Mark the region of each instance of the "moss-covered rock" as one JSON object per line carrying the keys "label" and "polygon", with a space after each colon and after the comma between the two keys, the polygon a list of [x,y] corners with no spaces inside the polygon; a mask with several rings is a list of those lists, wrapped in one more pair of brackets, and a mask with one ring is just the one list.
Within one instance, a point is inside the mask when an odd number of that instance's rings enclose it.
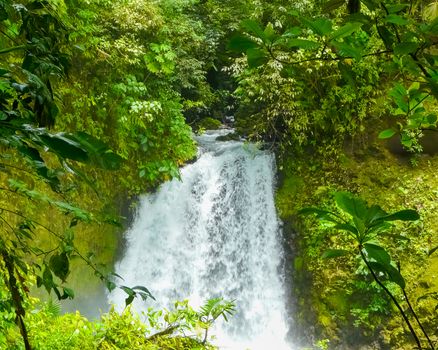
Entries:
{"label": "moss-covered rock", "polygon": [[[303,334],[308,333],[308,339],[314,337],[318,339],[329,338],[332,349],[357,348],[374,343],[375,349],[394,348],[409,349],[413,340],[403,327],[403,322],[397,311],[363,268],[357,269],[357,262],[354,257],[344,257],[333,260],[322,260],[321,255],[327,248],[341,248],[349,245],[334,230],[323,227],[312,219],[298,215],[298,210],[306,206],[333,207],[332,195],[335,191],[346,190],[356,193],[372,204],[378,204],[388,211],[410,208],[416,209],[421,215],[421,222],[394,226],[389,237],[381,237],[381,243],[387,248],[394,259],[401,262],[401,271],[407,282],[407,292],[424,325],[432,336],[438,337],[436,327],[432,325],[437,316],[436,312],[438,289],[438,253],[427,255],[438,243],[436,232],[438,225],[438,156],[421,156],[407,160],[391,153],[378,143],[360,150],[329,156],[323,153],[313,152],[291,156],[281,162],[281,182],[276,195],[276,203],[280,216],[287,224],[294,227],[295,237],[286,237],[295,252],[293,275],[294,293],[297,299],[297,322]],[[400,291],[394,287],[397,296],[401,298]],[[311,330],[316,319],[316,331]]]}

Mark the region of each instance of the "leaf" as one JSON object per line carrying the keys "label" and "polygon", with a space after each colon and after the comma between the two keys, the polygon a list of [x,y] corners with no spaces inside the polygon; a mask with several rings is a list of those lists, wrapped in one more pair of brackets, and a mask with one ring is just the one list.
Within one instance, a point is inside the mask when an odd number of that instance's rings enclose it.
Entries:
{"label": "leaf", "polygon": [[373,11],[377,9],[379,5],[378,4],[375,0],[362,0],[361,2],[371,11]]}
{"label": "leaf", "polygon": [[258,44],[254,41],[248,37],[240,34],[236,34],[238,35],[233,36],[228,43],[228,49],[237,52],[245,52],[249,49],[252,49],[258,47]]}
{"label": "leaf", "polygon": [[297,27],[290,27],[292,28],[288,28],[283,34],[282,37],[286,38],[290,37],[294,37],[298,36],[301,32],[301,28]]}
{"label": "leaf", "polygon": [[406,89],[402,84],[398,83],[396,83],[393,88],[390,92],[389,95],[393,98],[397,105],[403,112],[407,113],[409,109],[408,100],[408,93]]}
{"label": "leaf", "polygon": [[332,30],[332,23],[329,19],[323,18],[319,18],[315,20],[312,21],[303,17],[302,16],[299,20],[316,34],[323,36],[329,34]]}
{"label": "leaf", "polygon": [[248,66],[251,68],[256,68],[266,63],[269,59],[266,53],[262,50],[257,48],[258,49],[251,49],[247,50],[247,56]]}
{"label": "leaf", "polygon": [[384,265],[390,264],[391,260],[390,256],[383,247],[373,244],[369,243],[365,243],[364,245],[364,249],[366,252],[369,258],[371,258],[380,263]]}
{"label": "leaf", "polygon": [[44,145],[52,152],[58,155],[62,158],[70,159],[81,162],[85,162],[88,160],[88,156],[85,150],[80,147],[80,144],[68,138],[63,133],[53,134],[45,133],[39,136]]}
{"label": "leaf", "polygon": [[438,246],[435,247],[430,249],[428,253],[428,256],[430,256],[435,252],[438,250]]}
{"label": "leaf", "polygon": [[372,205],[368,210],[366,215],[365,222],[368,225],[375,223],[376,221],[380,221],[381,223],[380,219],[387,215],[388,215],[380,206],[376,205]]}
{"label": "leaf", "polygon": [[334,226],[335,229],[344,230],[351,232],[355,236],[359,235],[358,234],[358,232],[357,228],[349,224],[341,223],[343,224],[338,224]]}
{"label": "leaf", "polygon": [[316,208],[308,207],[306,208],[300,209],[298,213],[306,215],[311,214],[316,214],[317,219],[319,219],[329,221],[338,224],[339,222],[333,218],[334,214],[332,212]]}
{"label": "leaf", "polygon": [[288,48],[297,47],[303,49],[310,50],[318,48],[320,45],[320,44],[314,41],[302,39],[297,39],[293,38],[295,39],[290,39],[286,41],[286,45]]}
{"label": "leaf", "polygon": [[54,287],[53,278],[52,274],[49,268],[46,266],[43,273],[42,278],[42,286],[43,284],[48,293],[50,293],[51,289]]}
{"label": "leaf", "polygon": [[396,39],[395,35],[391,32],[390,33],[389,29],[384,26],[377,26],[377,27],[379,34],[383,41],[387,50],[391,50],[394,43],[395,43]]}
{"label": "leaf", "polygon": [[417,211],[412,209],[408,209],[406,210],[402,210],[384,217],[382,219],[386,221],[394,221],[398,220],[403,221],[415,221],[420,219],[420,217]]}
{"label": "leaf", "polygon": [[248,32],[263,40],[264,41],[266,40],[266,36],[263,30],[260,26],[259,23],[253,20],[248,19],[241,22],[241,27],[247,31]]}
{"label": "leaf", "polygon": [[56,254],[51,256],[49,263],[50,268],[54,274],[64,282],[65,282],[66,279],[69,273],[69,260],[66,254],[62,253],[63,254]]}
{"label": "leaf", "polygon": [[389,5],[388,4],[387,9],[390,14],[397,13],[409,7],[409,4],[405,4],[407,3],[403,4],[399,4]]}
{"label": "leaf", "polygon": [[409,23],[409,21],[405,18],[401,16],[394,14],[390,14],[385,18],[385,22],[397,25],[405,25]]}
{"label": "leaf", "polygon": [[116,284],[114,282],[107,280],[106,282],[106,286],[109,292],[111,292],[116,288]]}
{"label": "leaf", "polygon": [[328,2],[323,5],[323,12],[330,12],[337,9],[343,5],[345,4],[345,0],[329,0]]}
{"label": "leaf", "polygon": [[397,55],[403,55],[411,53],[413,53],[418,49],[419,45],[418,43],[412,42],[403,42],[396,44],[394,47],[394,54]]}
{"label": "leaf", "polygon": [[389,129],[387,129],[380,132],[378,136],[379,139],[385,139],[390,138],[396,134],[396,131],[391,128]]}
{"label": "leaf", "polygon": [[334,197],[337,205],[343,210],[349,214],[354,217],[361,218],[365,217],[367,213],[368,209],[367,205],[365,201],[349,192],[337,192]]}
{"label": "leaf", "polygon": [[63,287],[63,292],[62,299],[73,299],[75,295],[73,289],[67,288],[68,287]]}
{"label": "leaf", "polygon": [[395,283],[401,287],[403,289],[405,289],[406,285],[404,279],[398,270],[393,266],[389,264],[385,265],[380,264],[382,263],[376,262],[369,262],[370,266],[376,271],[380,271],[386,274],[389,280]]}
{"label": "leaf", "polygon": [[334,258],[347,255],[349,254],[349,251],[340,249],[328,249],[330,250],[326,250],[321,256],[321,258],[325,259]]}
{"label": "leaf", "polygon": [[155,300],[155,299],[148,289],[146,287],[142,286],[136,286],[132,288],[134,290],[138,290],[142,292],[147,295],[147,297],[151,298],[151,299]]}
{"label": "leaf", "polygon": [[88,159],[92,164],[107,170],[115,170],[119,169],[122,162],[122,158],[116,154],[111,151],[105,143],[90,135],[86,133],[82,132],[76,132],[72,134],[67,134],[67,137],[76,142],[80,145],[81,149],[85,150],[87,154]]}
{"label": "leaf", "polygon": [[331,36],[331,40],[343,38],[349,36],[353,33],[359,30],[363,24],[359,22],[349,22],[334,32]]}
{"label": "leaf", "polygon": [[358,48],[352,46],[343,42],[339,42],[333,41],[332,43],[335,48],[337,49],[340,56],[348,58],[351,57],[358,61],[362,60],[362,50]]}

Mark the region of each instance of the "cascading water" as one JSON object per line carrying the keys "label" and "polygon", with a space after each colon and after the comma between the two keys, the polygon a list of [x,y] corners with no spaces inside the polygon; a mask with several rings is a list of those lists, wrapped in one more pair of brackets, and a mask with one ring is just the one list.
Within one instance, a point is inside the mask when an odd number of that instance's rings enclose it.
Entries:
{"label": "cascading water", "polygon": [[[199,138],[200,155],[197,161],[183,168],[181,172],[182,181],[174,180],[162,185],[157,192],[141,198],[136,217],[127,235],[127,244],[124,256],[116,267],[116,272],[124,277],[126,286],[145,285],[158,300],[146,303],[135,300],[134,307],[137,311],[145,311],[149,306],[160,307],[170,307],[176,300],[189,299],[191,306],[197,306],[210,298],[219,297],[229,300],[235,300],[238,312],[227,322],[218,322],[211,332],[217,336],[216,344],[222,349],[272,349],[279,350],[292,348],[284,339],[288,330],[286,312],[286,301],[283,277],[283,254],[280,224],[276,215],[273,197],[275,166],[273,157],[270,153],[258,150],[253,146],[234,141],[221,142],[215,141],[216,137],[230,131],[208,132]],[[126,296],[121,292],[113,292],[109,298],[111,303],[122,306]]]}

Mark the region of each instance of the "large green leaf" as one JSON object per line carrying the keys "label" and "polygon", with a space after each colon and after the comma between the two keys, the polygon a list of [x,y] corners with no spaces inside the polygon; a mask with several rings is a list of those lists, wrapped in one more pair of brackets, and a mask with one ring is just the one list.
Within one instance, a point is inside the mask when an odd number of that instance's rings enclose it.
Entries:
{"label": "large green leaf", "polygon": [[251,68],[256,68],[268,62],[269,58],[269,57],[265,51],[261,49],[255,48],[247,50],[247,56],[248,66]]}
{"label": "large green leaf", "polygon": [[387,27],[382,25],[383,26],[377,26],[377,29],[379,33],[379,35],[384,43],[385,46],[387,50],[391,50],[393,48],[392,47],[396,41],[396,37]]}
{"label": "large green leaf", "polygon": [[376,205],[372,205],[368,210],[365,218],[365,222],[367,225],[372,224],[378,220],[379,220],[385,216],[388,215],[380,206]]}
{"label": "large green leaf", "polygon": [[368,209],[367,205],[365,201],[349,192],[337,192],[334,197],[337,204],[340,208],[349,214],[354,217],[363,218],[366,216]]}
{"label": "large green leaf", "polygon": [[51,256],[49,263],[50,268],[54,274],[64,282],[66,279],[69,273],[69,260],[66,254],[64,253],[60,253],[62,254],[56,254]]}
{"label": "large green leaf", "polygon": [[403,10],[407,9],[409,6],[409,4],[403,3],[405,4],[400,4],[388,5],[387,8],[388,12],[391,14],[397,13],[402,11]]}
{"label": "large green leaf", "polygon": [[323,11],[326,12],[330,12],[337,9],[343,5],[345,4],[345,0],[330,0],[324,4],[323,7]]}
{"label": "large green leaf", "polygon": [[247,31],[249,33],[258,37],[264,41],[266,40],[266,35],[258,22],[253,20],[248,19],[241,22],[241,27]]}
{"label": "large green leaf", "polygon": [[360,29],[363,24],[359,22],[349,22],[334,32],[331,36],[331,40],[344,38],[345,37],[349,36]]}
{"label": "large green leaf", "polygon": [[299,48],[309,50],[315,49],[321,46],[320,45],[320,44],[314,41],[309,40],[292,38],[286,41],[286,46],[290,48],[296,47]]}
{"label": "large green leaf", "polygon": [[408,54],[413,53],[418,49],[419,45],[418,43],[414,42],[399,42],[401,43],[397,43],[394,47],[394,54],[397,55],[404,55]]}
{"label": "large green leaf", "polygon": [[415,210],[409,209],[405,209],[407,210],[402,210],[384,217],[382,219],[386,221],[394,221],[398,220],[403,221],[415,221],[420,219],[420,217],[417,211]]}
{"label": "large green leaf", "polygon": [[329,19],[325,18],[319,18],[315,20],[310,20],[303,17],[302,18],[301,16],[300,21],[309,28],[316,34],[322,36],[330,34],[332,31],[332,23]]}
{"label": "large green leaf", "polygon": [[394,14],[390,14],[385,18],[385,22],[393,24],[402,26],[408,24],[409,22],[407,19],[399,15]]}
{"label": "large green leaf", "polygon": [[396,83],[393,88],[390,92],[389,95],[393,98],[396,103],[398,108],[400,108],[403,112],[407,113],[409,110],[408,98],[408,93],[406,89],[402,84],[398,83]]}
{"label": "large green leaf", "polygon": [[356,227],[352,225],[344,223],[342,223],[334,226],[335,229],[343,230],[351,232],[356,238],[358,235],[358,231]]}
{"label": "large green leaf", "polygon": [[67,135],[63,133],[53,134],[45,133],[38,136],[44,145],[52,152],[65,159],[69,159],[81,162],[85,162],[89,159],[86,151],[81,147],[79,143],[74,141],[66,136]]}
{"label": "large green leaf", "polygon": [[346,58],[353,58],[358,61],[362,59],[362,54],[363,54],[361,49],[348,44],[343,42],[332,41],[333,46],[335,47],[340,55]]}
{"label": "large green leaf", "polygon": [[389,264],[383,265],[381,263],[377,262],[369,262],[370,265],[374,271],[378,271],[382,272],[387,276],[389,280],[395,283],[401,287],[403,289],[405,289],[406,285],[405,281],[403,277],[397,269],[393,266]]}
{"label": "large green leaf", "polygon": [[240,34],[238,34],[233,36],[230,40],[228,44],[228,49],[237,52],[245,52],[249,49],[255,48],[258,47],[258,44],[247,36]]}
{"label": "large green leaf", "polygon": [[383,265],[385,265],[390,264],[391,260],[390,256],[383,247],[373,244],[369,243],[365,243],[364,245],[364,249],[366,252],[369,258],[371,258]]}
{"label": "large green leaf", "polygon": [[74,141],[78,143],[83,150],[86,151],[89,162],[104,169],[111,170],[115,170],[119,169],[122,162],[122,158],[116,154],[111,151],[105,143],[86,133],[82,132],[77,132],[70,135],[69,133],[67,137]]}

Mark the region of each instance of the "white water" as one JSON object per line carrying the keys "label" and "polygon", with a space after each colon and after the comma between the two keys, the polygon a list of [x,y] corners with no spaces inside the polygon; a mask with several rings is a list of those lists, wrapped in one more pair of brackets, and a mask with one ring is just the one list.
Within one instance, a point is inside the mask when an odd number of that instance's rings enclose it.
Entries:
{"label": "white water", "polygon": [[[238,312],[226,323],[220,320],[209,334],[217,335],[214,343],[222,349],[282,350],[293,348],[284,339],[287,332],[286,302],[282,267],[283,255],[280,224],[276,215],[273,196],[275,167],[272,155],[239,142],[218,142],[214,139],[227,131],[205,133],[199,138],[200,156],[198,160],[182,169],[182,181],[174,180],[162,185],[156,193],[142,197],[135,220],[127,235],[127,244],[124,256],[116,267],[116,272],[125,278],[124,284],[130,286],[145,285],[158,300],[148,302],[134,301],[134,308],[138,311],[146,311],[148,306],[169,307],[177,300],[189,299],[191,306],[198,306],[209,298],[220,297],[236,302]],[[125,293],[117,291],[109,295],[110,302],[120,306],[124,305]]]}

